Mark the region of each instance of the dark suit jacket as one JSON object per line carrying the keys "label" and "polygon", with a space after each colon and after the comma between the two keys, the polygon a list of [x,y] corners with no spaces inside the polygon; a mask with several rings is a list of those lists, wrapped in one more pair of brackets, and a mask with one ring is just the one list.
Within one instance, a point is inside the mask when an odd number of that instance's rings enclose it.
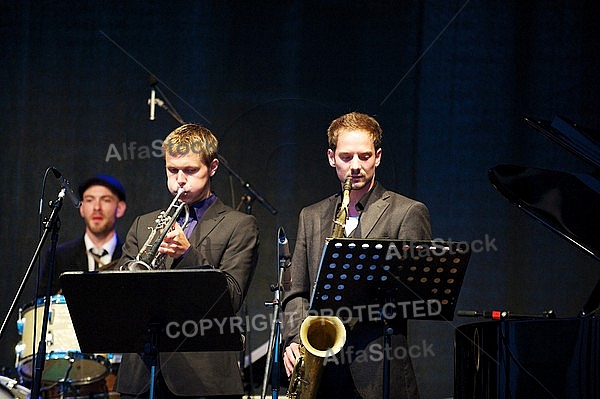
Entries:
{"label": "dark suit jacket", "polygon": [[[88,271],[88,261],[84,238],[83,237],[57,245],[54,266],[54,272],[52,280],[52,295],[57,294],[60,288],[59,276],[66,271]],[[47,271],[49,267],[49,249],[41,271],[39,296],[41,297],[46,294]],[[117,243],[111,261],[120,260],[122,253],[122,243],[117,235]]]}
{"label": "dark suit jacket", "polygon": [[[258,253],[258,229],[255,217],[230,209],[218,199],[208,209],[196,226],[189,239],[192,246],[182,259],[174,263],[172,258],[167,258],[166,268],[210,265],[226,273],[231,297],[235,313],[239,310],[249,287],[256,266]],[[220,352],[180,353],[160,353],[159,358],[159,368],[170,391],[177,395],[194,396],[225,395],[240,395],[244,393],[240,372],[237,362],[239,355],[235,352]],[[149,390],[150,373],[139,354],[125,354],[119,369],[117,391],[124,394],[136,395]],[[118,264],[122,264],[136,256],[149,235],[148,226],[154,226],[158,211],[136,218],[128,233],[123,249],[123,256]],[[198,292],[198,300],[202,300],[202,293]]]}
{"label": "dark suit jacket", "polygon": [[[291,289],[287,292],[282,305],[285,313],[284,336],[287,343],[300,341],[298,335],[301,322],[306,316],[312,288],[316,278],[326,238],[331,236],[335,214],[340,198],[339,193],[301,210],[295,247],[292,258],[291,270],[292,284]],[[380,185],[376,184],[360,217],[359,225],[353,236],[363,238],[399,239],[414,240],[431,240],[431,230],[428,210],[424,204],[387,190]],[[350,371],[356,387],[364,398],[382,397],[383,361],[355,361],[350,366]],[[368,351],[382,344],[382,326],[371,323],[359,323],[348,328],[346,346],[353,346],[353,350],[362,349]],[[417,394],[415,377],[409,362],[394,359],[392,363],[392,384],[391,397],[398,398],[413,397]],[[406,345],[406,322],[394,331],[393,345]],[[402,381],[408,381],[405,386],[400,386]],[[412,393],[406,396],[399,391]]]}

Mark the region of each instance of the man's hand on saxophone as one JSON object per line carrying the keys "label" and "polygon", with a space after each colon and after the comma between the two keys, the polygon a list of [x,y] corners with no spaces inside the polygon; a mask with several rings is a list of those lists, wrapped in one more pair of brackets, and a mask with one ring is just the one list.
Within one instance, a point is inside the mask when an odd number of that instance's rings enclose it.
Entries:
{"label": "man's hand on saxophone", "polygon": [[283,359],[286,372],[288,378],[292,373],[298,357],[300,356],[299,347],[299,343],[292,342],[289,346],[285,348]]}
{"label": "man's hand on saxophone", "polygon": [[191,245],[184,232],[181,226],[177,222],[173,225],[173,229],[167,233],[160,246],[158,251],[159,253],[176,259],[180,257],[185,254]]}

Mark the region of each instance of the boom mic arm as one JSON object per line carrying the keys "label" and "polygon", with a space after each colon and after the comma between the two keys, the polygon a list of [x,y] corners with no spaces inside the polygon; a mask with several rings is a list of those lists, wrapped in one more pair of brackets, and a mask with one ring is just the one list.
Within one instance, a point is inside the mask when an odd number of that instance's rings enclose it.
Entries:
{"label": "boom mic arm", "polygon": [[522,319],[552,319],[556,318],[556,313],[552,310],[546,310],[539,314],[532,314],[534,315],[512,313],[512,312],[505,310],[479,311],[474,311],[460,310],[456,312],[458,317],[476,317],[494,320]]}

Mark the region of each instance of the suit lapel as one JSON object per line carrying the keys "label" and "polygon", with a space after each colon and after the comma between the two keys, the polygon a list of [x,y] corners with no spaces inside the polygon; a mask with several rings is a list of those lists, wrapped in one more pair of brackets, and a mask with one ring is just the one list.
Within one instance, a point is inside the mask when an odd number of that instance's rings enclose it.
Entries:
{"label": "suit lapel", "polygon": [[[88,263],[87,252],[85,243],[84,238],[82,238],[76,251],[77,251],[75,256],[74,256],[76,264],[77,265],[78,265],[80,269],[84,271],[88,271]],[[76,265],[64,265],[70,267],[74,266]]]}
{"label": "suit lapel", "polygon": [[315,221],[321,226],[321,234],[317,237],[331,237],[333,230],[333,222],[336,216],[337,205],[339,196],[335,195],[330,197],[330,201],[324,209],[322,214],[318,216],[318,220]]}
{"label": "suit lapel", "polygon": [[224,217],[222,213],[225,209],[219,199],[212,206],[208,208],[203,216],[198,222],[189,239],[192,246],[198,247],[216,227]]}
{"label": "suit lapel", "polygon": [[100,270],[113,270],[117,263],[120,259],[122,254],[122,246],[123,244],[117,234],[117,242],[113,253],[110,262],[100,268]]}
{"label": "suit lapel", "polygon": [[117,242],[111,259],[111,263],[113,261],[118,261],[120,258],[122,254],[122,246],[123,244],[120,239],[118,235],[117,237]]}
{"label": "suit lapel", "polygon": [[[224,218],[223,213],[227,211],[227,209],[220,199],[217,199],[206,211],[202,217],[197,223],[191,235],[188,239],[191,245],[196,248],[200,247],[202,243]],[[172,268],[173,262],[173,258],[168,257],[165,263],[165,267],[168,269]]]}
{"label": "suit lapel", "polygon": [[388,201],[389,195],[387,195],[381,185],[377,185],[374,192],[372,192],[370,198],[376,198],[375,202],[366,204],[366,211],[361,215],[359,224],[360,232],[360,236],[363,238],[368,238],[374,228],[382,216],[385,211],[390,205]]}

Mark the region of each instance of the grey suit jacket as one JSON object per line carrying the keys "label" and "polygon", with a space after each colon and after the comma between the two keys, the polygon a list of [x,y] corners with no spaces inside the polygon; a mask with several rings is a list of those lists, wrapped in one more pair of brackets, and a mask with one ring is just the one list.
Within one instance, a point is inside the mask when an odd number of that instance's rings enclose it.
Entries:
{"label": "grey suit jacket", "polygon": [[[295,247],[292,258],[291,270],[292,284],[283,301],[284,316],[284,336],[286,343],[299,342],[298,332],[301,322],[306,317],[312,288],[317,276],[320,261],[326,238],[331,236],[336,209],[340,199],[339,193],[301,210]],[[379,184],[376,184],[360,217],[360,221],[353,237],[370,238],[416,240],[431,240],[431,230],[428,210],[424,204],[387,190]],[[381,397],[383,362],[365,361],[350,364],[350,370],[356,387],[364,398]],[[382,327],[366,323],[359,323],[346,331],[348,335],[346,346],[351,345],[365,349],[373,345],[382,344]],[[393,365],[391,381],[401,381],[412,380],[407,387],[392,386],[392,397],[415,397],[410,395],[393,394],[400,391],[416,392],[416,385],[410,363]],[[406,345],[405,322],[404,327],[398,331],[392,342],[396,345]],[[406,371],[407,374],[397,375],[400,371]]]}
{"label": "grey suit jacket", "polygon": [[[228,280],[229,292],[236,313],[238,311],[248,290],[257,262],[259,240],[256,219],[252,216],[233,210],[218,199],[208,209],[196,226],[189,239],[192,246],[183,258],[175,262],[169,257],[166,263],[166,268],[179,268],[210,265],[226,273]],[[243,387],[239,368],[237,364],[238,356],[236,352],[216,352],[180,353],[161,353],[159,357],[159,368],[170,391],[177,395],[194,396],[225,395],[243,395]],[[136,395],[148,390],[150,373],[139,354],[125,354],[118,373],[117,392]],[[148,226],[154,226],[158,212],[154,212],[136,218],[127,235],[123,249],[123,254],[118,267],[138,254],[140,246],[144,244],[149,234]],[[198,292],[198,300],[202,300],[202,293]]]}

